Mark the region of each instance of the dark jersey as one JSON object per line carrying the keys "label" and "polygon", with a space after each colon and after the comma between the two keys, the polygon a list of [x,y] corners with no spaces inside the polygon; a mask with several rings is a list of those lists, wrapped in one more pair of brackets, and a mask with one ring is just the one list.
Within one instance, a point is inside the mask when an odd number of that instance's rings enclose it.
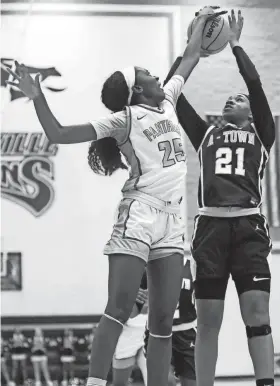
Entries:
{"label": "dark jersey", "polygon": [[234,125],[228,124],[222,128],[210,127],[207,132],[198,151],[200,166],[200,175],[198,193],[198,202],[199,208],[210,207],[229,207],[255,208],[261,206],[261,182],[268,157],[268,153],[260,140],[253,124],[240,129]]}
{"label": "dark jersey", "polygon": [[[183,276],[182,286],[181,290],[178,304],[174,315],[173,322],[173,330],[184,330],[195,327],[196,315],[196,311],[194,301],[193,283],[190,266],[190,262],[191,261],[187,260],[184,267]],[[188,324],[192,323],[192,325]]]}
{"label": "dark jersey", "polygon": [[[176,107],[179,121],[194,147],[198,151],[201,165],[201,172],[198,196],[199,207],[222,207],[232,206],[246,208],[258,208],[261,203],[261,180],[268,157],[269,152],[275,140],[275,124],[258,74],[252,62],[241,47],[235,46],[233,50],[239,69],[249,91],[250,104],[254,125],[239,129],[234,126],[227,125],[221,129],[211,127],[200,117],[182,94],[179,98]],[[181,61],[181,57],[177,58],[168,75],[166,81],[174,74]]]}

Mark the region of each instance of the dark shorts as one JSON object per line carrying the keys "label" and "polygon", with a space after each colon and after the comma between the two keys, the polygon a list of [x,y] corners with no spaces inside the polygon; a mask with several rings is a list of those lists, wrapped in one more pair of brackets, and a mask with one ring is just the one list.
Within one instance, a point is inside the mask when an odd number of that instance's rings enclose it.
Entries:
{"label": "dark shorts", "polygon": [[[171,365],[173,366],[176,377],[183,377],[189,379],[196,380],[195,373],[194,348],[196,336],[196,329],[189,329],[191,330],[179,331],[173,332],[172,337],[172,354]],[[146,328],[145,337],[144,352],[146,356],[149,332]]]}
{"label": "dark shorts", "polygon": [[200,215],[196,216],[192,246],[192,254],[196,264],[196,273],[195,280],[206,279],[226,279],[231,275],[234,280],[247,275],[263,275],[270,278],[270,270],[267,258],[271,250],[272,245],[266,220],[263,215],[254,215],[231,218],[220,218]]}

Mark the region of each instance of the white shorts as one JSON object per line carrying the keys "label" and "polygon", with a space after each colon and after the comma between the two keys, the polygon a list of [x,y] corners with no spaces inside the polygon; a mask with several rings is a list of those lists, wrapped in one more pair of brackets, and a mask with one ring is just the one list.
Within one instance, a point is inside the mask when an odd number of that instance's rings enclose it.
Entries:
{"label": "white shorts", "polygon": [[147,321],[147,315],[143,314],[138,314],[135,318],[129,319],[125,325],[124,324],[123,330],[120,336],[115,350],[114,357],[117,360],[128,358],[136,357],[138,352],[144,345],[144,340],[145,328]]}
{"label": "white shorts", "polygon": [[115,369],[121,370],[122,369],[127,369],[136,365],[137,365],[139,359],[138,359],[141,355],[144,356],[144,350],[142,346],[135,355],[131,357],[122,359],[115,359],[117,358],[113,357],[112,367]]}
{"label": "white shorts", "polygon": [[104,249],[104,255],[117,254],[128,254],[136,256],[146,261],[152,260],[168,256],[175,253],[184,254],[184,242],[185,224],[180,214],[176,213],[171,213],[151,206],[136,199],[125,198],[121,200],[118,209],[118,214],[111,237]]}

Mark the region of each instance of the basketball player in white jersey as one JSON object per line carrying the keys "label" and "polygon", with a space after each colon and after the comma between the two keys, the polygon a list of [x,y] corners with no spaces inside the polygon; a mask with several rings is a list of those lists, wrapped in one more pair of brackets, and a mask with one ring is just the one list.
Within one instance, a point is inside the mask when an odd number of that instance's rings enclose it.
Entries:
{"label": "basketball player in white jersey", "polygon": [[119,168],[127,168],[121,160],[121,152],[125,157],[130,169],[130,175],[122,190],[123,196],[118,208],[119,214],[111,237],[104,250],[104,254],[109,255],[109,293],[107,305],[93,339],[87,386],[105,386],[107,376],[118,339],[124,324],[128,319],[134,304],[144,270],[147,264],[149,296],[149,327],[150,335],[147,361],[148,385],[165,386],[168,378],[168,372],[171,356],[172,321],[181,287],[184,249],[183,236],[185,228],[180,212],[186,171],[185,155],[182,143],[181,132],[175,109],[176,103],[184,84],[199,60],[203,29],[206,21],[222,13],[212,14],[212,8],[206,6],[198,15],[198,22],[182,58],[181,63],[170,81],[162,89],[157,77],[151,75],[148,70],[138,67],[132,67],[114,73],[105,82],[102,91],[102,100],[106,107],[114,113],[105,118],[81,125],[62,126],[53,115],[41,90],[38,76],[33,80],[24,65],[16,64],[16,72],[9,71],[17,81],[9,82],[12,86],[16,86],[28,97],[33,100],[38,118],[49,140],[54,143],[70,144],[93,141],[89,151],[89,163],[94,172],[110,175]]}

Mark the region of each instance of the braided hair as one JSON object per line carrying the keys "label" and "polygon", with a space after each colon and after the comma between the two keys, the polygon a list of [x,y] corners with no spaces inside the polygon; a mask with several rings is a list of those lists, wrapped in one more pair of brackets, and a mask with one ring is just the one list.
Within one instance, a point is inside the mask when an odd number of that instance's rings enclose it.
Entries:
{"label": "braided hair", "polygon": [[[121,154],[115,139],[110,137],[106,137],[91,143],[88,153],[88,163],[92,170],[97,174],[106,175],[110,175],[119,169],[128,169],[127,165],[122,160]],[[127,103],[129,91],[124,75],[120,71],[116,71],[104,83],[101,94],[101,99],[104,105],[113,113],[118,112],[123,110]],[[132,105],[134,98],[132,98]]]}

